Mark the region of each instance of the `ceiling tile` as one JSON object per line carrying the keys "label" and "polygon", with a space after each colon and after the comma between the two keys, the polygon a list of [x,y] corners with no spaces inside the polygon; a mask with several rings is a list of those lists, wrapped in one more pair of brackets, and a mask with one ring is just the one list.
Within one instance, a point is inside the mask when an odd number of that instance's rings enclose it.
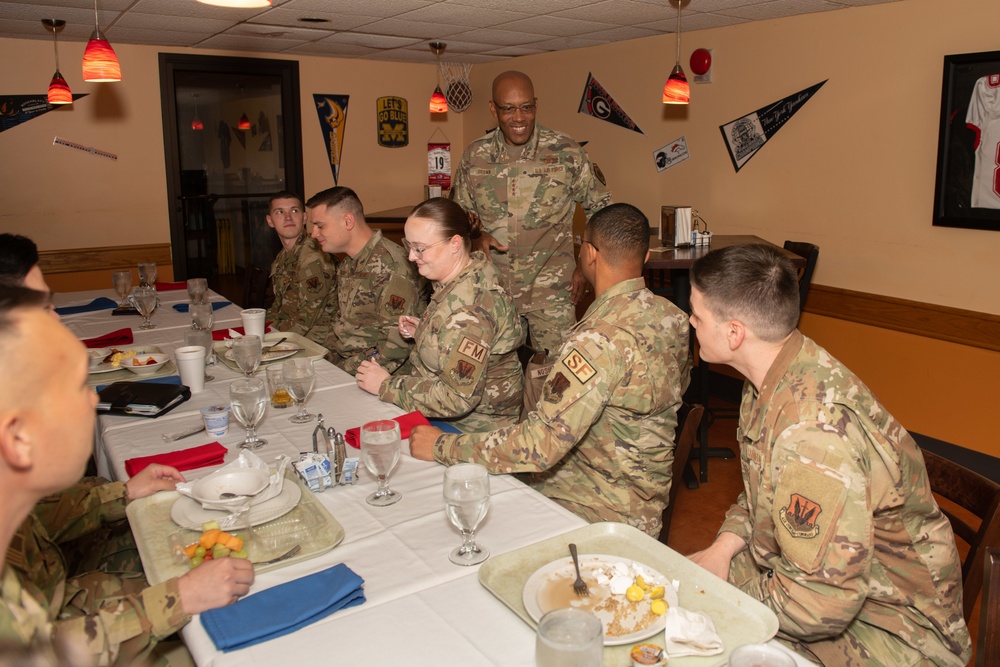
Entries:
{"label": "ceiling tile", "polygon": [[262,39],[256,36],[251,36],[223,34],[211,37],[194,45],[199,48],[242,51],[257,51],[279,53],[286,49],[302,45],[302,40],[286,39]]}
{"label": "ceiling tile", "polygon": [[438,23],[433,23],[418,21],[406,21],[398,19],[382,19],[357,28],[357,32],[376,34],[400,36],[404,35],[418,37],[429,40],[435,40],[468,30],[467,26],[451,26]]}
{"label": "ceiling tile", "polygon": [[[299,11],[282,7],[265,12],[249,19],[247,23],[258,23],[336,31],[353,29],[381,19],[376,16],[350,15],[336,12]],[[327,23],[314,23],[299,21],[302,17],[326,19]]]}
{"label": "ceiling tile", "polygon": [[470,41],[479,42],[501,46],[508,45],[517,45],[535,42],[548,38],[548,36],[543,34],[533,34],[495,29],[477,29],[458,34],[454,37],[461,41]]}
{"label": "ceiling tile", "polygon": [[554,36],[569,36],[592,32],[604,28],[603,24],[591,21],[545,16],[540,16],[502,24],[498,28],[503,30],[519,32],[526,32]]}
{"label": "ceiling tile", "polygon": [[531,17],[533,13],[509,11],[509,6],[505,10],[476,8],[447,2],[443,2],[423,8],[408,12],[398,17],[402,20],[408,20],[445,23],[451,25],[474,27],[487,27]]}
{"label": "ceiling tile", "polygon": [[735,17],[753,20],[763,20],[806,13],[838,9],[838,6],[826,0],[776,0],[760,4],[734,8],[721,13]]}
{"label": "ceiling tile", "polygon": [[127,13],[115,24],[114,28],[124,28],[150,30],[189,31],[209,35],[225,31],[233,23],[219,19],[215,19],[173,16],[166,16],[140,13],[132,11]]}
{"label": "ceiling tile", "polygon": [[162,29],[113,27],[107,30],[106,34],[112,45],[118,43],[145,44],[155,40],[158,45],[165,46],[192,46],[212,37],[213,33],[199,33],[191,31],[175,31]]}
{"label": "ceiling tile", "polygon": [[334,3],[330,0],[290,0],[283,6],[287,9],[310,12],[321,12],[334,10],[339,13],[369,16],[376,16],[382,18],[394,17],[401,13],[427,6],[433,4],[435,0],[338,0]]}
{"label": "ceiling tile", "polygon": [[657,0],[655,4],[651,2],[639,2],[632,0],[604,0],[583,7],[555,12],[549,12],[554,16],[604,22],[619,25],[632,25],[643,22],[658,20],[668,16],[673,17],[677,10],[664,0]]}

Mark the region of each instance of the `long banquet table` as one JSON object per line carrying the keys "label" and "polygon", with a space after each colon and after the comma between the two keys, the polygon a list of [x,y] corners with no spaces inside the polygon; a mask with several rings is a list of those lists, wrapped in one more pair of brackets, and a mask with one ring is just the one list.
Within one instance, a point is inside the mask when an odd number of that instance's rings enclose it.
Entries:
{"label": "long banquet table", "polygon": [[[331,488],[315,496],[345,529],[345,539],[330,552],[257,575],[251,594],[344,562],[365,580],[366,603],[334,614],[292,634],[231,653],[218,651],[196,617],[181,633],[198,665],[259,665],[329,663],[343,664],[474,665],[530,665],[534,663],[534,631],[478,583],[478,567],[452,565],[446,554],[462,540],[445,516],[441,494],[444,466],[411,458],[404,442],[402,459],[390,478],[390,487],[404,494],[400,503],[384,508],[369,506],[363,499],[375,488],[375,480],[364,470],[357,485]],[[215,440],[203,433],[167,445],[159,435],[196,422],[199,407],[228,400],[228,384],[240,375],[221,364],[208,367],[215,378],[204,391],[166,415],[156,419],[102,415],[98,420],[95,449],[101,473],[113,479],[126,479],[124,463],[129,458],[195,446]],[[499,555],[584,526],[584,521],[510,476],[492,476],[490,511],[477,533],[477,541]],[[396,417],[402,411],[357,388],[352,377],[325,361],[317,361],[317,385],[306,404],[310,411],[323,413],[327,423],[341,431],[372,419]],[[186,291],[161,292],[162,307],[153,318],[158,328],[141,332],[138,317],[110,317],[110,310],[64,317],[64,322],[82,338],[100,335],[124,326],[132,326],[136,344],[157,344],[168,352],[180,344],[190,316],[175,312],[169,305],[187,300]],[[269,443],[256,453],[267,461],[284,452],[296,460],[298,452],[310,449],[313,424],[295,425],[287,422],[292,411],[269,408],[259,432]],[[226,461],[236,458],[243,429],[232,423],[228,434],[217,440],[229,449]],[[81,305],[108,291],[57,294],[57,305]],[[239,325],[239,311],[234,305],[217,311],[215,328]],[[211,472],[209,468],[185,473],[189,480]],[[810,664],[795,655],[800,665]]]}

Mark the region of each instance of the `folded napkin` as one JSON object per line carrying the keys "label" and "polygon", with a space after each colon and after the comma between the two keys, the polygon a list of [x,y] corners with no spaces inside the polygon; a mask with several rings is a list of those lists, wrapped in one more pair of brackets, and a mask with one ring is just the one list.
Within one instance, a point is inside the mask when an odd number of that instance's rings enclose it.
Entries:
{"label": "folded napkin", "polygon": [[666,616],[665,641],[665,650],[669,659],[693,655],[708,656],[715,655],[723,652],[724,648],[721,639],[717,633],[713,622],[710,616],[704,612],[694,612],[673,605],[668,608]]}
{"label": "folded napkin", "polygon": [[131,478],[152,463],[158,463],[171,466],[181,471],[222,464],[227,450],[218,441],[208,444],[167,453],[129,459],[125,461],[126,472]]}
{"label": "folded napkin", "polygon": [[[189,304],[185,303],[178,304],[174,304],[173,307],[176,311],[184,313],[189,312]],[[211,302],[212,304],[213,311],[216,311],[229,305],[231,305],[231,302],[225,301],[219,302]]]}
{"label": "folded napkin", "polygon": [[113,309],[117,307],[118,303],[111,299],[106,297],[98,297],[88,304],[77,306],[71,306],[56,308],[56,313],[60,315],[68,315],[102,310]]}
{"label": "folded napkin", "polygon": [[157,281],[154,288],[158,291],[172,291],[186,289],[187,287],[186,281],[168,282],[163,282]]}
{"label": "folded napkin", "polygon": [[108,347],[116,345],[125,345],[133,343],[133,334],[131,328],[123,328],[98,337],[82,340],[86,347],[91,348],[99,348]]}
{"label": "folded napkin", "polygon": [[[393,419],[400,425],[400,433],[402,439],[407,439],[415,426],[422,425],[430,425],[431,423],[420,411],[414,411],[403,415]],[[353,447],[360,448],[360,427],[356,427],[347,430],[345,434],[345,441]]]}
{"label": "folded napkin", "polygon": [[341,562],[332,568],[282,584],[249,596],[231,605],[201,613],[201,622],[218,649],[228,651],[245,648],[294,632],[339,610],[365,603],[363,579]]}

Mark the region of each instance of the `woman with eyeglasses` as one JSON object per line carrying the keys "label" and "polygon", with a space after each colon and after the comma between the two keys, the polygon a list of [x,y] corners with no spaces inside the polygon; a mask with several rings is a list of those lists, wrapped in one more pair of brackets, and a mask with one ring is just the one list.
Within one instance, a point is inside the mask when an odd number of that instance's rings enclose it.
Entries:
{"label": "woman with eyeglasses", "polygon": [[403,244],[421,275],[433,282],[434,292],[422,318],[400,316],[400,334],[416,341],[409,358],[410,373],[400,372],[392,376],[373,361],[363,361],[356,375],[359,387],[408,411],[419,410],[428,418],[449,419],[464,432],[487,431],[517,423],[522,401],[523,375],[517,352],[525,337],[511,296],[502,288],[498,272],[482,252],[471,252],[470,225],[466,211],[447,198],[432,198],[415,207],[405,223]]}

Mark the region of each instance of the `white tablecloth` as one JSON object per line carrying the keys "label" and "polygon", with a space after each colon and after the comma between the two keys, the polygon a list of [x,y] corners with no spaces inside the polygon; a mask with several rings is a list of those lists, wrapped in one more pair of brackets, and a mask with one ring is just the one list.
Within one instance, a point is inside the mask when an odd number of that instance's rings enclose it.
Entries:
{"label": "white tablecloth", "polygon": [[[317,664],[438,666],[443,664],[524,666],[534,664],[534,631],[477,582],[478,566],[464,567],[451,564],[446,554],[462,540],[445,516],[441,491],[444,467],[410,458],[404,442],[402,459],[390,478],[390,487],[404,494],[400,503],[384,508],[369,506],[363,499],[376,488],[375,480],[363,469],[359,484],[328,489],[316,496],[345,529],[345,541],[326,554],[257,576],[251,594],[343,562],[365,580],[366,603],[337,613],[285,637],[231,653],[218,652],[197,617],[181,632],[198,665],[264,666]],[[218,363],[209,370],[217,378],[189,401],[159,419],[103,415],[98,419],[96,453],[100,472],[114,479],[126,479],[124,462],[129,458],[191,447],[215,440],[204,433],[167,445],[159,435],[197,423],[200,406],[228,402],[228,385],[240,375]],[[517,549],[585,525],[584,521],[509,476],[492,476],[490,510],[476,538],[495,555]],[[318,361],[316,388],[306,403],[310,411],[323,413],[326,423],[342,431],[372,419],[397,417],[402,411],[357,388],[352,377],[324,361]],[[68,316],[63,320],[81,337],[97,336],[124,326],[132,326],[137,344],[156,344],[171,352],[183,339],[183,329],[189,326],[189,315],[175,312],[169,304],[188,300],[185,291],[162,293],[164,308],[153,317],[159,327],[148,331],[137,330],[138,318],[112,317],[109,311]],[[315,424],[298,425],[287,422],[294,410],[269,408],[259,431],[269,444],[256,453],[268,461],[281,452],[292,457],[311,448],[311,434]],[[217,440],[229,449],[227,462],[239,454],[235,446],[243,437],[243,429],[233,423],[228,434]],[[58,295],[57,305],[79,305],[111,291]],[[217,312],[216,328],[228,322],[239,326],[239,309],[232,305]],[[210,468],[185,473],[189,480],[210,472]],[[796,656],[800,665],[810,664]]]}

